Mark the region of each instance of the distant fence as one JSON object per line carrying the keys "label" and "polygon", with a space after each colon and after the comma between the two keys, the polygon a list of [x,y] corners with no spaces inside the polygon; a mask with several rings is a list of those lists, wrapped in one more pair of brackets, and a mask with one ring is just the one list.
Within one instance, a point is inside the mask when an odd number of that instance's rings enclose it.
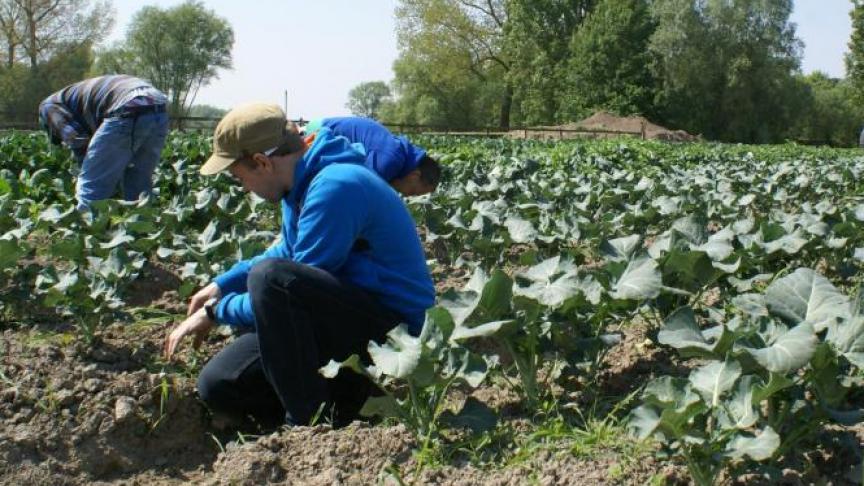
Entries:
{"label": "distant fence", "polygon": [[[638,131],[631,131],[600,129],[577,129],[553,127],[513,127],[508,130],[497,127],[457,127],[437,125],[394,123],[386,122],[380,122],[395,133],[404,134],[422,133],[427,134],[439,134],[481,137],[501,137],[508,135],[525,138],[556,139],[575,138],[581,136],[632,136],[645,139],[645,127]],[[171,128],[175,130],[198,132],[212,131],[218,123],[221,118],[207,117],[171,117]],[[23,116],[19,114],[0,112],[0,130],[40,130],[37,116],[33,115]],[[301,119],[291,121],[302,124],[309,121]]]}
{"label": "distant fence", "polygon": [[380,122],[396,133],[418,133],[486,137],[495,137],[512,136],[517,138],[550,139],[564,139],[586,137],[609,136],[633,136],[643,139],[647,138],[644,123],[638,131],[603,129],[566,128],[560,127],[524,127],[520,126],[503,129],[499,127],[480,127],[456,128],[445,126],[410,124]]}

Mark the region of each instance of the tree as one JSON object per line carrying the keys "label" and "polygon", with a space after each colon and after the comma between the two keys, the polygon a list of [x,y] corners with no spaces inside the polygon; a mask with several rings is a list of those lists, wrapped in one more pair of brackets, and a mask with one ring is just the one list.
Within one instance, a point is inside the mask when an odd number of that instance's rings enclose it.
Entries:
{"label": "tree", "polygon": [[859,104],[864,100],[864,1],[860,0],[852,0],[853,9],[849,12],[852,20],[852,34],[848,46],[849,50],[845,56],[846,74],[851,86],[852,92]]}
{"label": "tree", "polygon": [[386,83],[382,81],[373,81],[359,84],[350,90],[348,94],[348,101],[346,106],[354,115],[378,119],[382,104],[390,100],[391,94],[390,89]]}
{"label": "tree", "polygon": [[[467,126],[490,123],[485,120],[486,107],[477,107],[475,100],[491,101],[498,110],[497,124],[503,128],[509,127],[513,93],[506,76],[511,64],[505,46],[505,34],[507,19],[505,0],[402,0],[396,10],[397,27],[400,55],[394,66],[396,77],[394,84],[400,97],[397,105],[411,99],[415,104],[421,99],[425,100],[421,106],[444,111],[444,115],[433,117],[452,125]],[[468,106],[479,108],[478,114],[466,113]],[[404,113],[415,111],[413,107],[405,107]]]}
{"label": "tree", "polygon": [[567,89],[570,54],[570,40],[593,9],[598,0],[510,0],[507,4],[509,14],[506,29],[506,44],[512,65],[507,76],[512,87],[515,107],[514,114],[523,124],[545,124],[561,120],[562,95]]}
{"label": "tree", "polygon": [[13,0],[0,0],[0,35],[2,35],[2,40],[5,53],[4,63],[6,67],[11,69],[16,60],[17,56],[18,47],[20,43],[21,11]]}
{"label": "tree", "polygon": [[92,44],[101,40],[110,29],[113,23],[113,10],[108,2],[102,1],[93,3],[89,0],[12,0],[8,8],[15,13],[12,21],[18,25],[15,36],[15,43],[24,53],[30,64],[31,69],[35,69],[38,63],[55,55],[59,52],[85,44]]}
{"label": "tree", "polygon": [[650,67],[652,57],[647,47],[655,28],[645,0],[602,0],[587,17],[572,38],[566,83],[559,119],[576,120],[597,109],[601,109],[622,115],[641,114],[653,115],[655,83]]}
{"label": "tree", "polygon": [[136,75],[148,80],[169,96],[173,117],[183,116],[192,104],[199,89],[217,77],[218,69],[232,68],[231,51],[234,41],[233,31],[227,21],[204,7],[200,2],[189,0],[173,8],[163,9],[151,6],[143,7],[133,18],[126,36],[125,42],[101,54],[98,63],[98,69],[103,72],[123,72]]}
{"label": "tree", "polygon": [[40,63],[37,70],[32,70],[24,63],[15,63],[12,67],[0,70],[0,112],[8,113],[12,119],[21,121],[34,119],[38,105],[45,97],[61,88],[87,77],[92,65],[94,56],[91,46],[86,43],[82,45],[56,46],[56,55]]}
{"label": "tree", "polygon": [[799,68],[801,43],[795,36],[795,26],[789,22],[793,0],[652,0],[652,7],[658,26],[652,36],[650,49],[656,56],[655,75],[661,82],[658,98],[662,122],[715,139],[746,142],[766,142],[782,140],[788,133],[797,113],[803,108],[802,85],[793,78]]}
{"label": "tree", "polygon": [[817,71],[800,79],[806,86],[808,103],[806,110],[802,111],[797,119],[797,123],[793,134],[794,138],[808,143],[828,144],[834,146],[853,146],[857,144],[857,138],[863,119],[851,92],[853,88],[849,81],[829,77],[825,74]]}
{"label": "tree", "polygon": [[190,107],[189,112],[189,116],[193,117],[210,118],[222,118],[229,110],[205,104],[197,104]]}

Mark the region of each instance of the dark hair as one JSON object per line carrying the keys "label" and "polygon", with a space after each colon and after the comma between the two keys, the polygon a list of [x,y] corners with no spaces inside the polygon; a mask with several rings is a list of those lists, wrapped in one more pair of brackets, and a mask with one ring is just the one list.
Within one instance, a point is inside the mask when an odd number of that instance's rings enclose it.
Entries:
{"label": "dark hair", "polygon": [[[270,156],[279,156],[286,155],[297,152],[303,149],[305,145],[303,138],[299,133],[293,132],[287,132],[285,140]],[[254,153],[244,152],[241,157],[241,158],[236,161],[241,163],[246,167],[253,170],[256,166],[253,157]]]}
{"label": "dark hair", "polygon": [[423,182],[433,187],[437,187],[442,177],[442,169],[439,163],[435,160],[427,155],[424,155],[418,166],[420,173],[420,177]]}

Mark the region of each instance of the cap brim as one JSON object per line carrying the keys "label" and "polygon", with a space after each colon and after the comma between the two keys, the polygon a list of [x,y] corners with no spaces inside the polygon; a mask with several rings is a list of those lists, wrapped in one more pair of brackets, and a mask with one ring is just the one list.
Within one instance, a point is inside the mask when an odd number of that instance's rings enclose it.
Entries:
{"label": "cap brim", "polygon": [[203,175],[214,175],[224,170],[234,163],[235,159],[231,157],[220,155],[214,153],[200,169],[200,173]]}

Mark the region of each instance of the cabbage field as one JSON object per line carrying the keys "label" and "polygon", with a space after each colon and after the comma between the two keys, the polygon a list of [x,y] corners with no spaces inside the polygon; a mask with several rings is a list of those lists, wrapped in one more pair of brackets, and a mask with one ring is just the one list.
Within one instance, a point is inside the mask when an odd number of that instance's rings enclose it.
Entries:
{"label": "cabbage field", "polygon": [[864,434],[864,291],[864,153],[794,146],[677,145],[629,140],[550,142],[417,136],[416,140],[446,165],[445,181],[433,195],[407,199],[422,239],[439,298],[418,337],[397,326],[383,343],[369,343],[370,364],[356,357],[322,366],[321,374],[362,373],[381,388],[361,411],[370,420],[334,430],[323,416],[313,426],[284,429],[214,420],[195,396],[194,379],[204,362],[231,338],[230,333],[213,333],[200,352],[184,348],[179,362],[164,362],[159,350],[169,328],[184,318],[188,296],[238,259],[260,253],[277,235],[279,219],[272,206],[246,195],[226,177],[202,178],[196,171],[210,153],[207,137],[173,133],[165,147],[152,198],[136,203],[101,201],[87,215],[74,211],[74,164],[67,152],[50,147],[42,134],[13,134],[0,139],[0,469],[0,482],[11,484],[155,483],[264,484],[861,484]]}

